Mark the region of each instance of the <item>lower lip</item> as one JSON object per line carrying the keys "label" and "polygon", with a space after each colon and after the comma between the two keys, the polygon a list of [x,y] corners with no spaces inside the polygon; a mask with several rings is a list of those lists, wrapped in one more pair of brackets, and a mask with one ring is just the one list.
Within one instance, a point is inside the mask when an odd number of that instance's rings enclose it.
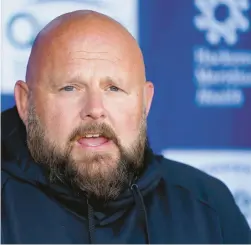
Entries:
{"label": "lower lip", "polygon": [[112,142],[111,140],[108,140],[103,143],[96,145],[86,144],[80,143],[78,140],[77,143],[81,148],[90,149],[96,150],[101,149],[105,147],[109,146],[113,143]]}

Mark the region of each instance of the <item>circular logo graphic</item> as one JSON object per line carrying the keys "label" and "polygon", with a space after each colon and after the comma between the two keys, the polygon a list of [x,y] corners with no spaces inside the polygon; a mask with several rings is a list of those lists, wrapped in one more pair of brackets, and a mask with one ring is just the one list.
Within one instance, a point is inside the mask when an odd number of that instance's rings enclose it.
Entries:
{"label": "circular logo graphic", "polygon": [[36,36],[40,29],[40,26],[36,19],[32,14],[28,13],[19,13],[12,16],[7,25],[7,32],[6,34],[8,39],[12,45],[16,48],[22,49],[31,48],[32,45]]}

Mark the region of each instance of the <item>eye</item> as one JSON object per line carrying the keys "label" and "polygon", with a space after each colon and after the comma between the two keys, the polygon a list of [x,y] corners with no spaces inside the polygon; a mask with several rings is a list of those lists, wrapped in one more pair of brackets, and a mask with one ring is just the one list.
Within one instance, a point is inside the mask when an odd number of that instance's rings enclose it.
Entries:
{"label": "eye", "polygon": [[110,86],[109,89],[110,91],[117,92],[120,90],[118,87],[114,86]]}
{"label": "eye", "polygon": [[73,86],[66,86],[61,89],[63,91],[68,91],[66,92],[72,91],[76,88]]}

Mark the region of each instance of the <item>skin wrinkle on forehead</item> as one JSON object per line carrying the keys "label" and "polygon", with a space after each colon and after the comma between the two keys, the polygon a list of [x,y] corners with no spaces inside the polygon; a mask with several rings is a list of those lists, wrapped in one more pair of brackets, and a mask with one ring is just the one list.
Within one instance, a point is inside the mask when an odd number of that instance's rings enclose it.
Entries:
{"label": "skin wrinkle on forehead", "polygon": [[90,55],[92,57],[84,57],[72,55],[72,57],[67,61],[78,60],[94,60],[107,61],[113,63],[115,63],[121,60],[121,59],[112,60],[109,58],[110,59],[101,58],[99,54],[98,56],[96,52],[94,57]]}
{"label": "skin wrinkle on forehead", "polygon": [[[72,59],[76,59],[93,60],[101,60],[113,62],[121,61],[121,59],[115,56],[112,57],[113,60],[112,61],[110,56],[108,60],[100,57],[105,54],[109,55],[111,53],[107,51],[97,51],[99,52],[91,51],[78,50],[76,51],[71,51],[70,54],[72,53]],[[84,57],[81,56],[83,55]],[[79,58],[78,56],[79,54]],[[88,57],[89,56],[91,57]]]}

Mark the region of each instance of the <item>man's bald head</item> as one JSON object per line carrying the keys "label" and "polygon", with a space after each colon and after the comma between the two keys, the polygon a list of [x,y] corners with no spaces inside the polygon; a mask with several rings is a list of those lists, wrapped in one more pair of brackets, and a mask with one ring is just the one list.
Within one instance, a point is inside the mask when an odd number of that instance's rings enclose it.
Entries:
{"label": "man's bald head", "polygon": [[[91,55],[98,58],[100,53],[104,52],[108,52],[104,47],[109,45],[113,46],[114,50],[119,49],[122,56],[125,55],[130,56],[137,67],[143,76],[143,80],[145,80],[145,71],[142,53],[134,37],[119,23],[115,20],[103,14],[89,10],[80,10],[64,14],[56,18],[46,25],[40,32],[34,42],[31,52],[27,67],[26,82],[31,83],[38,80],[37,77],[39,73],[38,68],[47,66],[43,62],[52,57],[52,53],[74,52],[74,47],[82,43],[82,49],[83,53],[85,49],[84,45],[93,44],[93,50],[86,50],[86,56]],[[121,59],[121,56],[116,58]],[[80,49],[75,51],[81,51]]]}

